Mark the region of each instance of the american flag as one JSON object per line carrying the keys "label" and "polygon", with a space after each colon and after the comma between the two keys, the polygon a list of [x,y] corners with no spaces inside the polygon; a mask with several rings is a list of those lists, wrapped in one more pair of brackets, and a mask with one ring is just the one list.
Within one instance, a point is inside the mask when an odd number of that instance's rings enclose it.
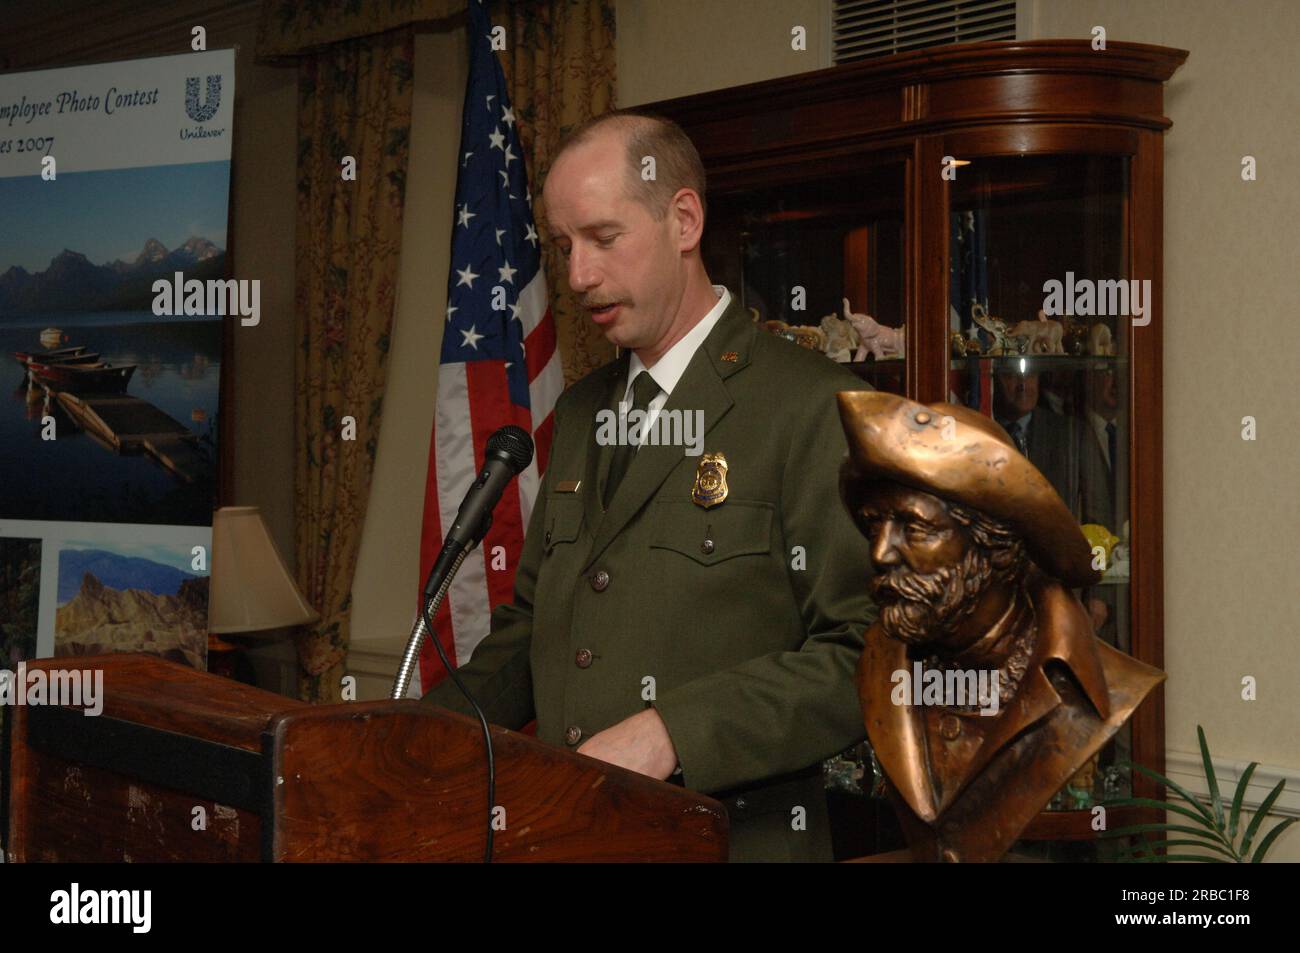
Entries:
{"label": "american flag", "polygon": [[[481,0],[468,3],[471,44],[469,79],[463,111],[446,315],[437,386],[437,401],[427,474],[421,552],[421,585],[428,574],[467,489],[474,480],[490,435],[502,425],[516,424],[533,434],[536,446],[533,462],[506,490],[495,511],[491,528],[480,546],[465,559],[434,621],[436,632],[454,665],[463,664],[488,631],[491,608],[512,600],[515,571],[533,502],[549,455],[555,402],[564,386],[525,165],[503,73],[492,49],[488,16]],[[426,691],[446,675],[432,645],[425,643],[415,693]]]}

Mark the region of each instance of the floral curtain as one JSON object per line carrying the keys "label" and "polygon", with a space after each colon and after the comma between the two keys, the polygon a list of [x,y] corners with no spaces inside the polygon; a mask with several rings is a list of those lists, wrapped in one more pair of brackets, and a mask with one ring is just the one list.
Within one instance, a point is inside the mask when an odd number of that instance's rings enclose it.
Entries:
{"label": "floral curtain", "polygon": [[[507,27],[507,48],[501,57],[521,140],[529,165],[534,197],[539,196],[554,155],[563,136],[580,122],[616,108],[615,0],[508,0],[491,8],[493,22]],[[543,255],[566,386],[614,358],[614,349],[578,306],[569,286],[563,258],[550,242],[543,243]],[[533,204],[540,232],[546,235],[544,203]]]}
{"label": "floral curtain", "polygon": [[375,460],[398,275],[412,102],[413,34],[404,28],[338,44],[300,59],[298,81],[298,203],[295,261],[295,435],[295,540],[299,586],[323,618],[297,636],[300,696],[311,702],[339,701],[349,635],[351,590]]}
{"label": "floral curtain", "polygon": [[385,32],[416,23],[443,20],[463,13],[467,0],[263,0],[259,22],[257,48],[259,56],[266,58],[294,56],[344,41]]}

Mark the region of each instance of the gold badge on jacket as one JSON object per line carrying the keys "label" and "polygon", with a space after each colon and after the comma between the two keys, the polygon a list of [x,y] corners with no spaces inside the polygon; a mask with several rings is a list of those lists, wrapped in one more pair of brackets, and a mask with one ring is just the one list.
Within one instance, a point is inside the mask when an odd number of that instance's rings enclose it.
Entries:
{"label": "gold badge on jacket", "polygon": [[723,453],[704,453],[698,465],[692,495],[693,502],[707,509],[721,503],[727,498],[728,488],[726,480],[728,465]]}

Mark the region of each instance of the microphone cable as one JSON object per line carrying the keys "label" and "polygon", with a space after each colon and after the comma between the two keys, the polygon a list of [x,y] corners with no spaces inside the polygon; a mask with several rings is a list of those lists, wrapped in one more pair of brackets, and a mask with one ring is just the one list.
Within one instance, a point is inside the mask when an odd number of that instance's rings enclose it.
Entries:
{"label": "microphone cable", "polygon": [[[484,742],[488,780],[487,830],[484,863],[492,863],[494,846],[495,778],[495,759],[489,724],[481,708],[450,662],[434,627],[430,604],[437,609],[441,604],[461,564],[469,553],[486,535],[492,521],[493,501],[482,520],[461,547],[432,598],[421,597],[421,615],[427,635],[434,647],[447,674],[470,704],[479,721]],[[532,462],[534,450],[533,442],[528,432],[514,425],[506,425],[492,434],[487,443],[482,480],[486,480],[488,460],[493,457],[506,463],[513,479]],[[453,524],[447,543],[456,538],[458,528]],[[431,571],[430,583],[441,561],[441,556]],[[397,685],[404,687],[401,675]],[[429,582],[424,590],[427,595]]]}
{"label": "microphone cable", "polygon": [[[486,755],[488,807],[487,820],[487,833],[484,857],[484,863],[492,863],[494,849],[495,765],[494,751],[488,722],[481,708],[450,662],[434,627],[429,611],[430,601],[421,598],[421,612],[429,639],[436,651],[447,674],[470,704],[478,718],[483,736]],[[439,605],[456,572],[470,550],[467,546],[459,554],[433,601]]]}

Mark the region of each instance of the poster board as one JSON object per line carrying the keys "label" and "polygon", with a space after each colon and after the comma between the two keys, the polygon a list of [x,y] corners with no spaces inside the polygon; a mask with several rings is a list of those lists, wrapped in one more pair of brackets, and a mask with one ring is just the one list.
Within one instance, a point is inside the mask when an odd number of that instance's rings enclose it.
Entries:
{"label": "poster board", "polygon": [[237,283],[225,282],[235,58],[231,49],[0,76],[0,669],[12,669],[23,658],[142,650],[204,669],[212,513],[216,502],[223,316],[239,305]]}

